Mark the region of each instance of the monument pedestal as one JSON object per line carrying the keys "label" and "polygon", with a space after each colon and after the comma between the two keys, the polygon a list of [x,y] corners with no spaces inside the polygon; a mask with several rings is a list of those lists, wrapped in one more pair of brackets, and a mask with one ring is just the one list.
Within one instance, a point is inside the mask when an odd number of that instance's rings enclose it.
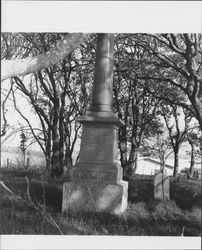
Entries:
{"label": "monument pedestal", "polygon": [[118,184],[106,184],[86,182],[86,183],[73,182],[65,183],[63,189],[63,204],[62,209],[64,213],[64,211],[79,212],[84,211],[89,212],[87,211],[96,212],[103,212],[115,214],[121,214],[126,210],[127,206],[127,202],[128,182],[123,181]]}
{"label": "monument pedestal", "polygon": [[124,212],[127,207],[128,191],[128,182],[122,181],[122,168],[117,159],[118,157],[118,129],[121,124],[118,118],[111,114],[107,116],[103,113],[92,112],[88,115],[80,118],[79,120],[83,125],[80,153],[80,158],[72,172],[72,182],[64,183],[63,190],[63,200],[62,211],[73,211],[71,212],[83,211],[104,212],[116,214],[120,214]]}

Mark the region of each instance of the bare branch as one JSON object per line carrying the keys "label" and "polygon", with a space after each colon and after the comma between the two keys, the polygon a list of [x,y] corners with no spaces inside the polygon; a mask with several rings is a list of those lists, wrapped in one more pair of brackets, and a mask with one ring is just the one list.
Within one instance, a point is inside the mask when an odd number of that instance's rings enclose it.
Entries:
{"label": "bare branch", "polygon": [[73,33],[65,36],[63,40],[58,42],[58,44],[53,48],[49,51],[43,54],[37,56],[30,59],[18,60],[5,60],[1,61],[1,81],[6,80],[6,79],[11,77],[23,75],[24,76],[33,72],[50,67],[50,66],[55,64],[59,61],[65,58],[70,52],[74,50],[82,43],[88,38],[89,34],[79,33]]}
{"label": "bare branch", "polygon": [[14,106],[17,111],[20,115],[27,123],[28,124],[31,131],[36,141],[37,141],[43,152],[45,155],[45,150],[43,146],[35,133],[34,130],[31,125],[29,121],[22,113],[17,106],[15,97],[13,89],[12,91]]}
{"label": "bare branch", "polygon": [[2,112],[3,120],[4,122],[3,127],[0,134],[0,137],[4,136],[6,133],[7,126],[8,124],[5,113],[5,106],[7,99],[8,99],[13,87],[13,83],[11,81],[11,85],[9,90],[4,100],[3,101],[1,107],[2,105]]}

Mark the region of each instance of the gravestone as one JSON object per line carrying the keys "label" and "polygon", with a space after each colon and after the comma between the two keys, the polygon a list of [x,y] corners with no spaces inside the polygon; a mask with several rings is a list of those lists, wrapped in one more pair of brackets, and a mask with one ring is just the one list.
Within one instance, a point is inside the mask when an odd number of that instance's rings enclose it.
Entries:
{"label": "gravestone", "polygon": [[170,200],[170,183],[169,176],[168,176],[164,173],[159,173],[155,175],[154,180],[154,199],[159,200]]}
{"label": "gravestone", "polygon": [[87,116],[82,118],[83,128],[81,142],[80,159],[72,172],[72,182],[65,183],[63,187],[63,211],[83,211],[106,212],[116,214],[124,212],[127,207],[128,189],[128,182],[122,181],[122,167],[117,159],[118,151],[118,132],[119,122],[118,118],[114,119],[104,117],[98,121],[90,121],[89,116]]}
{"label": "gravestone", "polygon": [[82,132],[80,152],[79,162],[76,165],[71,173],[72,181],[63,185],[63,196],[62,211],[71,211],[75,212],[80,211],[85,211],[104,212],[118,214],[124,212],[127,207],[128,191],[128,182],[122,181],[122,169],[118,159],[118,130],[122,123],[113,113],[112,108],[113,74],[113,34],[98,34],[98,38],[96,55],[95,76],[95,80],[93,88],[92,103],[92,109],[84,116],[79,118],[78,120],[82,125]]}

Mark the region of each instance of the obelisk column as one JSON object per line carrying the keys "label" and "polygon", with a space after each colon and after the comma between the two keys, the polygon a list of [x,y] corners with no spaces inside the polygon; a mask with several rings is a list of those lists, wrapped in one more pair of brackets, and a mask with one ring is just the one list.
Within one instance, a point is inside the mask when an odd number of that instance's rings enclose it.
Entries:
{"label": "obelisk column", "polygon": [[95,71],[91,110],[84,116],[83,116],[78,119],[82,124],[82,132],[79,161],[72,170],[72,182],[65,183],[63,187],[63,211],[85,211],[106,212],[118,214],[124,212],[127,206],[128,183],[122,180],[122,169],[118,159],[118,130],[121,123],[119,119],[113,114],[112,109],[113,74],[113,57],[114,35],[109,33],[98,34],[97,45]]}
{"label": "obelisk column", "polygon": [[94,78],[94,83],[92,99],[92,111],[101,112],[112,112],[112,102],[113,80],[113,62],[114,40],[114,35],[110,33],[106,33],[104,34],[98,34],[97,48],[96,55],[95,73]]}

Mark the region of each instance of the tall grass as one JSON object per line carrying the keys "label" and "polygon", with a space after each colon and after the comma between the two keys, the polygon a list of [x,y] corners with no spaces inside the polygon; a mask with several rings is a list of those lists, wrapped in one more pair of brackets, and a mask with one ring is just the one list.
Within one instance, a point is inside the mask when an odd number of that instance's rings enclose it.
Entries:
{"label": "tall grass", "polygon": [[[20,170],[7,169],[1,172],[1,178],[4,182],[15,194],[19,195],[22,199],[12,196],[0,186],[1,210],[1,234],[53,234],[80,235],[140,235],[163,236],[172,235],[179,236],[183,233],[186,236],[197,236],[201,235],[201,182],[173,179],[171,181],[171,200],[166,202],[167,214],[165,208],[165,203],[153,200],[153,179],[133,179],[129,180],[129,198],[128,209],[122,216],[118,216],[101,213],[87,213],[81,212],[76,214],[66,213],[61,213],[62,197],[62,182],[54,183],[44,179],[43,174],[37,171],[20,169]],[[26,175],[29,180],[29,190],[31,203],[27,196],[27,184],[25,178]]]}

